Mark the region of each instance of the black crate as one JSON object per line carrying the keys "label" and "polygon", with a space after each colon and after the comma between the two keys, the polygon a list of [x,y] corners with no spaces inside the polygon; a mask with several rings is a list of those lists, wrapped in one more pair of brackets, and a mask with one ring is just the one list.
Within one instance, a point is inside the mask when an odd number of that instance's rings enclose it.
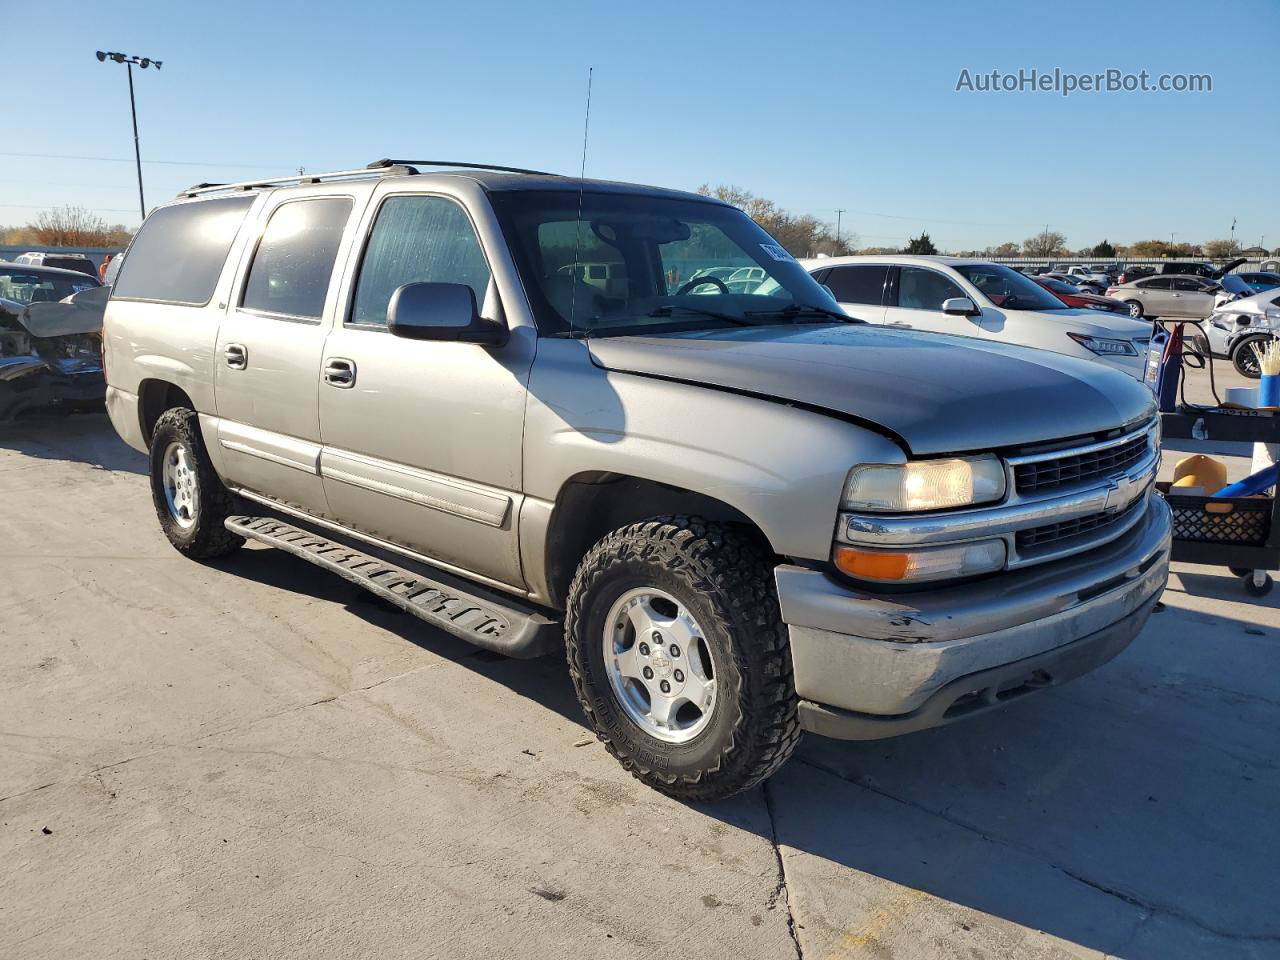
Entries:
{"label": "black crate", "polygon": [[1160,487],[1172,511],[1173,537],[1177,540],[1261,546],[1267,543],[1270,533],[1273,502],[1271,498],[1216,498],[1170,494],[1167,485],[1162,483]]}

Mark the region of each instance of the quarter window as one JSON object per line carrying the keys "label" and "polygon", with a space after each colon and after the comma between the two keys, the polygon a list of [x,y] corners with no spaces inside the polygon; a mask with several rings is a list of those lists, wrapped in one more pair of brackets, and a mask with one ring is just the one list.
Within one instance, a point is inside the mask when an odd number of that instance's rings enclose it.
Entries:
{"label": "quarter window", "polygon": [[114,284],[112,298],[159,301],[190,305],[204,305],[211,299],[227,255],[253,201],[254,197],[235,197],[187,202],[157,209],[146,220],[129,248],[128,269],[121,268]]}
{"label": "quarter window", "polygon": [[869,305],[881,305],[883,301],[883,291],[889,267],[885,265],[858,265],[832,268],[825,281],[838,302]]}
{"label": "quarter window", "polygon": [[483,303],[490,278],[490,271],[475,231],[466,213],[459,204],[445,197],[425,196],[392,196],[386,200],[379,211],[368,242],[357,283],[350,323],[384,325],[387,320],[387,309],[392,294],[403,285],[416,282],[458,283],[472,287],[478,305]]}
{"label": "quarter window", "polygon": [[945,299],[967,296],[955,283],[935,271],[905,265],[900,272],[898,304],[901,307],[939,311]]}
{"label": "quarter window", "polygon": [[241,300],[241,308],[272,314],[306,318],[319,318],[322,312],[343,231],[350,214],[353,202],[348,198],[321,199],[290,201],[279,206],[271,215],[254,256]]}

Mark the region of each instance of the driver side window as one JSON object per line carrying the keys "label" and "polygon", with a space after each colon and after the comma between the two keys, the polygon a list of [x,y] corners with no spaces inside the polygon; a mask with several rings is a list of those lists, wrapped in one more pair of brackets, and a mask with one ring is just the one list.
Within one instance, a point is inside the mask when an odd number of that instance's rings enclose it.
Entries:
{"label": "driver side window", "polygon": [[900,307],[937,311],[941,310],[942,304],[946,299],[967,296],[955,283],[935,271],[918,267],[904,266],[900,272],[898,303]]}

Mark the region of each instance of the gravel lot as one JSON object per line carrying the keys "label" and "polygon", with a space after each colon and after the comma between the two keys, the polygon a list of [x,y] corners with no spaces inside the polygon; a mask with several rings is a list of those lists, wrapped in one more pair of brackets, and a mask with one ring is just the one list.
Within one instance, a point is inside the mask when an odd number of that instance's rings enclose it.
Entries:
{"label": "gravel lot", "polygon": [[0,955],[16,958],[397,957],[877,957],[1274,957],[1280,954],[1280,912],[1276,911],[1280,780],[1280,592],[1252,603],[1225,570],[1178,565],[1162,609],[1127,653],[1090,677],[961,725],[881,743],[853,744],[808,738],[794,761],[764,789],[722,804],[688,807],[646,790],[622,772],[585,730],[561,660],[510,662],[470,649],[298,559],[254,548],[207,567],[182,559],[159,534],[140,458],[122,445],[99,414],[11,426],[0,435]]}

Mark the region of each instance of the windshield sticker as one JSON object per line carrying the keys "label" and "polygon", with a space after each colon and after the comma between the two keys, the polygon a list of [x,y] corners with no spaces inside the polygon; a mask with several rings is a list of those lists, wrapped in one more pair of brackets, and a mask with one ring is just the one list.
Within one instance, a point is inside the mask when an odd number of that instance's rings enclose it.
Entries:
{"label": "windshield sticker", "polygon": [[766,244],[762,243],[760,246],[773,260],[783,262],[793,261],[794,259],[782,246],[775,244]]}

